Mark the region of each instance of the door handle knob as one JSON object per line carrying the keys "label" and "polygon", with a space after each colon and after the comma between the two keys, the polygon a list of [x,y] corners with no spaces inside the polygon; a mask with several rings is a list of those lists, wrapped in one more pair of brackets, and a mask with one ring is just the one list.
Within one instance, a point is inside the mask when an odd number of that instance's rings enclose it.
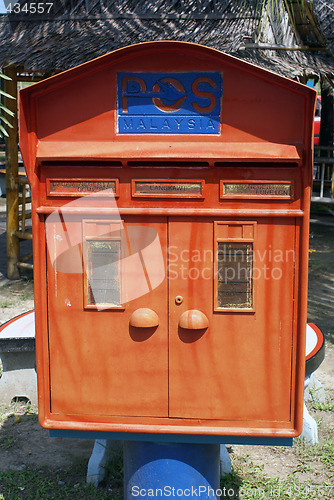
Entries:
{"label": "door handle knob", "polygon": [[179,321],[179,326],[184,329],[193,330],[199,330],[208,328],[209,322],[207,316],[202,312],[198,310],[187,310],[180,316]]}
{"label": "door handle knob", "polygon": [[148,328],[155,327],[159,325],[159,318],[156,312],[148,308],[139,308],[133,312],[130,318],[129,322],[130,326],[141,328]]}

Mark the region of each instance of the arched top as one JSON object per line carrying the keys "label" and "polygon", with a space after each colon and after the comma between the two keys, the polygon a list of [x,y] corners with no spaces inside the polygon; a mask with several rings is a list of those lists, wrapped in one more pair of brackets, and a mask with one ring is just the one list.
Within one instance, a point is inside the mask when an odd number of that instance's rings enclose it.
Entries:
{"label": "arched top", "polygon": [[[21,123],[20,144],[29,176],[38,162],[55,159],[105,158],[121,160],[124,156],[146,158],[220,158],[276,160],[297,161],[306,145],[310,147],[312,141],[311,132],[315,99],[314,91],[298,83],[252,65],[214,49],[192,43],[172,41],[158,41],[133,45],[120,49],[43,81],[21,91]],[[29,132],[30,148],[27,142]]]}

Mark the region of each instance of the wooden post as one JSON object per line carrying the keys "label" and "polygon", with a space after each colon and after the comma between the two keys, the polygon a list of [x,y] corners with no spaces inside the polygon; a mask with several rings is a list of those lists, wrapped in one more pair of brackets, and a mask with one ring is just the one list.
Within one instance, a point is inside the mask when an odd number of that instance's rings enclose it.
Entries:
{"label": "wooden post", "polygon": [[6,67],[3,72],[12,80],[5,80],[5,91],[16,99],[5,98],[5,106],[15,113],[13,117],[6,116],[13,126],[13,129],[8,128],[9,137],[6,140],[6,194],[7,216],[7,275],[9,279],[18,279],[20,275],[17,264],[19,259],[19,240],[15,232],[19,230],[19,196],[18,173],[18,125],[17,102],[17,75],[15,67]]}

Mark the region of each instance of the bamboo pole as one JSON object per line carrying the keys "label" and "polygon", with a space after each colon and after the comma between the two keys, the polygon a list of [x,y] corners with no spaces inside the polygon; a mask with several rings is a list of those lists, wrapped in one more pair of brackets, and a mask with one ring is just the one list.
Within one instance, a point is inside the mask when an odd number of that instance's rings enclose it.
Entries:
{"label": "bamboo pole", "polygon": [[7,275],[9,279],[17,279],[20,277],[18,268],[19,254],[19,240],[15,233],[19,230],[19,196],[18,173],[18,127],[17,104],[17,75],[16,70],[13,66],[4,68],[4,72],[11,80],[5,80],[5,91],[16,99],[5,98],[5,104],[7,108],[14,112],[15,116],[7,118],[14,127],[8,130],[9,136],[6,140],[6,194],[7,216]]}

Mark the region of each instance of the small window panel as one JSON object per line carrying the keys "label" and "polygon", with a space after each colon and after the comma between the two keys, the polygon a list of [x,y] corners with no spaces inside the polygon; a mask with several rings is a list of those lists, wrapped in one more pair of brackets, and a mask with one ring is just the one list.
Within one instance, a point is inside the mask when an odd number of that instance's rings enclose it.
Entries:
{"label": "small window panel", "polygon": [[120,297],[121,289],[121,272],[120,268],[121,260],[121,242],[108,240],[90,240],[86,241],[87,257],[87,306],[107,305],[117,307],[121,307],[121,301]]}
{"label": "small window panel", "polygon": [[122,246],[121,231],[122,225],[121,221],[93,220],[83,220],[83,248],[84,270],[84,309],[117,309],[122,308],[121,295],[122,297]]}
{"label": "small window panel", "polygon": [[217,285],[217,307],[227,309],[253,309],[253,290],[252,277],[253,255],[253,243],[238,243],[218,242],[217,257],[218,268]]}
{"label": "small window panel", "polygon": [[256,226],[256,222],[215,222],[215,263],[214,298],[215,311],[220,312],[255,312],[255,284],[253,278],[253,260]]}

